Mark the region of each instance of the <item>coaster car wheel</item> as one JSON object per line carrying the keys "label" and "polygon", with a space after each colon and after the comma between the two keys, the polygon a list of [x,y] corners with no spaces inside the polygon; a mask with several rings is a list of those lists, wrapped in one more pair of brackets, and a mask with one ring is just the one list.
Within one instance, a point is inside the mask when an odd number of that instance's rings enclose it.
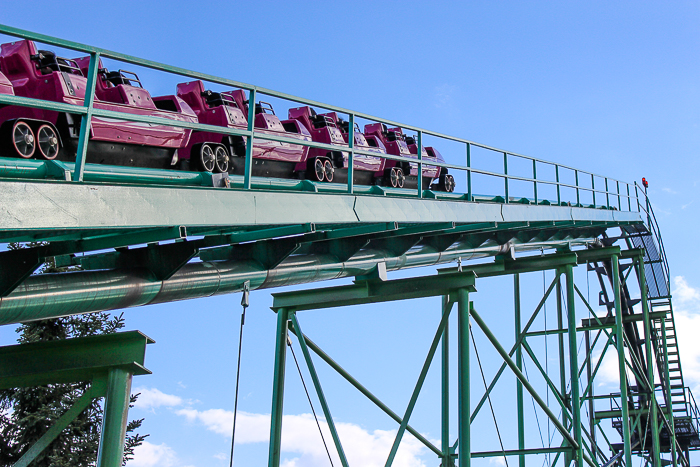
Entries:
{"label": "coaster car wheel", "polygon": [[453,176],[445,173],[444,173],[439,176],[437,184],[438,185],[434,185],[437,189],[442,191],[449,192],[453,192],[455,188],[456,184]]}
{"label": "coaster car wheel", "polygon": [[227,173],[229,165],[229,157],[228,152],[224,146],[218,145],[215,149],[216,170],[220,173]]}
{"label": "coaster car wheel", "polygon": [[19,157],[27,159],[31,158],[34,154],[36,147],[36,143],[34,133],[30,126],[25,122],[21,120],[17,120],[12,126],[10,135],[12,146],[15,152]]}
{"label": "coaster car wheel", "polygon": [[40,155],[45,159],[52,160],[57,157],[60,147],[58,136],[53,128],[50,125],[44,124],[38,128],[36,133],[37,137],[37,144]]}
{"label": "coaster car wheel", "polygon": [[327,158],[324,162],[325,180],[328,182],[332,182],[334,177],[334,168],[332,162],[329,160]]}
{"label": "coaster car wheel", "polygon": [[388,179],[390,185],[395,188],[403,188],[405,180],[405,176],[403,170],[398,167],[392,167],[389,172]]}
{"label": "coaster car wheel", "polygon": [[216,163],[216,157],[214,149],[209,144],[205,143],[200,146],[199,153],[199,161],[201,169],[205,171],[212,172],[214,171]]}
{"label": "coaster car wheel", "polygon": [[446,193],[447,192],[453,192],[455,188],[456,184],[456,183],[453,176],[449,174],[445,176],[445,180],[444,184]]}
{"label": "coaster car wheel", "polygon": [[311,172],[312,178],[313,176],[314,181],[325,181],[325,164],[323,159],[317,157],[314,160],[313,170]]}

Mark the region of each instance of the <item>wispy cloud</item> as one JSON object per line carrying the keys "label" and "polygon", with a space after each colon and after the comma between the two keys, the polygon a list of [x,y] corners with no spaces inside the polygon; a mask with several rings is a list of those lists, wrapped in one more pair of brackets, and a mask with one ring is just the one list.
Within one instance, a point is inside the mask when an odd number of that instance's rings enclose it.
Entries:
{"label": "wispy cloud", "polygon": [[[285,467],[319,467],[328,465],[328,458],[314,419],[310,413],[299,415],[284,415],[283,422],[282,449],[284,453],[294,455],[281,463]],[[369,431],[357,425],[349,423],[335,423],[349,464],[370,467],[380,467],[384,465],[396,434],[396,430],[379,430]],[[270,416],[266,414],[258,414],[238,412],[236,443],[265,443],[269,441]],[[233,417],[233,412],[220,409],[211,409],[202,411],[186,408],[175,412],[191,422],[203,424],[210,431],[225,436],[230,436]],[[426,467],[419,456],[426,451],[423,445],[410,434],[406,434],[400,446],[394,464],[398,467]],[[332,444],[331,434],[326,423],[322,421],[321,426],[327,443]],[[340,465],[340,460],[331,446],[331,452],[335,465]]]}
{"label": "wispy cloud", "polygon": [[674,315],[677,338],[683,371],[684,383],[697,395],[700,391],[700,341],[697,337],[700,333],[700,290],[690,285],[683,276],[677,276],[673,278],[674,288],[672,293],[675,299],[674,306]]}
{"label": "wispy cloud", "polygon": [[678,194],[678,192],[670,188],[664,187],[666,188],[662,188],[662,192],[663,191],[670,194],[674,195]]}
{"label": "wispy cloud", "polygon": [[434,88],[434,97],[433,101],[435,106],[439,108],[448,108],[454,106],[454,96],[458,89],[456,86],[448,84],[443,84]]}
{"label": "wispy cloud", "polygon": [[163,392],[155,388],[151,388],[139,387],[132,390],[133,394],[140,393],[140,394],[134,406],[141,409],[147,410],[159,407],[173,407],[182,405],[184,401],[178,396],[163,393]]}
{"label": "wispy cloud", "polygon": [[143,444],[134,449],[134,458],[128,464],[129,467],[175,467],[178,463],[178,459],[174,450],[165,443],[157,445],[144,441]]}

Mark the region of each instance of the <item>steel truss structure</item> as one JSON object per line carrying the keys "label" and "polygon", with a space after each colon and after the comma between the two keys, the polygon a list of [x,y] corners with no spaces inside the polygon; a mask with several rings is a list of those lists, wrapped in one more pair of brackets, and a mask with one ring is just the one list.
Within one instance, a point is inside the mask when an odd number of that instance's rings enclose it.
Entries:
{"label": "steel truss structure", "polygon": [[[436,455],[443,467],[470,465],[472,459],[503,456],[518,458],[520,467],[545,455],[550,465],[633,466],[633,455],[652,465],[689,465],[689,451],[700,447],[697,407],[683,380],[670,295],[668,266],[657,224],[645,192],[637,185],[289,95],[84,45],[0,25],[0,33],[87,53],[92,58],[84,107],[0,94],[0,104],[42,108],[82,116],[76,164],[0,157],[0,242],[43,242],[30,248],[0,252],[0,325],[354,276],[353,285],[275,294],[277,325],[269,467],[279,467],[288,331],[296,335],[342,465],[350,466],[316,370],[312,352],[399,424],[398,431],[385,465],[390,466],[407,431]],[[348,114],[351,130],[356,117],[416,130],[420,149],[422,135],[444,137],[465,146],[466,165],[431,163],[464,174],[466,192],[451,194],[353,185],[352,175],[346,185],[251,177],[253,124],[246,130],[167,121],[188,128],[247,137],[244,176],[232,176],[228,187],[221,187],[214,174],[103,166],[85,161],[90,118],[96,116],[163,124],[158,118],[93,109],[95,72],[100,56],[250,91],[250,99],[265,94]],[[442,296],[442,315],[407,408],[400,414],[381,401],[302,332],[300,311],[407,299]],[[131,377],[149,373],[144,367],[145,345],[151,341],[139,333],[0,348],[0,388],[89,380],[92,387],[16,465],[25,467],[94,398],[107,397],[98,467],[120,467]],[[482,450],[471,441],[475,420],[504,374],[514,375],[518,449]],[[472,301],[480,281],[497,276],[514,277],[513,345],[503,344],[489,328],[487,314],[477,310]],[[409,422],[437,349],[442,356],[442,440],[437,447]],[[475,406],[471,405],[478,388],[470,376],[476,347],[470,326],[493,348],[503,362]],[[529,398],[556,430],[558,445],[525,443],[525,410]],[[525,274],[552,270],[555,275],[530,316],[522,309],[520,283]],[[604,355],[617,355],[620,388],[616,394],[594,394]],[[457,305],[457,408],[450,407],[450,315]],[[579,265],[598,277],[601,288],[599,303],[591,304],[573,281]],[[537,339],[556,339],[559,384],[537,355]],[[387,272],[456,262],[460,265],[431,276],[389,280]],[[501,174],[483,170],[472,164],[472,150],[488,150],[504,161]],[[472,174],[495,178],[503,190],[485,195],[476,194]],[[556,328],[537,328],[539,317],[548,300],[556,302]],[[33,275],[50,258],[59,266],[81,266],[81,272]],[[513,176],[507,163],[516,157],[532,165],[532,176]],[[268,135],[257,138],[320,147],[325,145]],[[532,196],[514,196],[514,180],[532,187]],[[536,378],[528,379],[527,360],[537,367]],[[554,179],[542,178],[542,166],[553,168]],[[352,133],[348,147],[350,172],[354,153]],[[588,317],[578,323],[576,310],[588,311]],[[556,199],[543,197],[545,187],[551,187]],[[458,421],[457,434],[450,432],[450,419]],[[413,161],[422,171],[421,150]],[[491,262],[473,264],[475,259],[491,258]],[[575,181],[563,181],[567,170]]]}
{"label": "steel truss structure", "polygon": [[[392,464],[403,435],[408,431],[439,457],[442,466],[468,465],[473,458],[515,456],[525,466],[528,456],[556,455],[551,465],[570,465],[572,459],[578,465],[632,465],[632,456],[636,454],[652,465],[662,465],[662,453],[669,457],[664,463],[689,466],[688,451],[698,446],[698,424],[694,402],[670,398],[678,384],[670,384],[674,368],[667,363],[669,341],[658,335],[669,329],[670,311],[652,311],[646,285],[644,251],[610,246],[513,259],[497,258],[492,264],[440,270],[438,275],[396,280],[369,279],[357,280],[353,285],[274,294],[273,308],[278,316],[269,466],[279,466],[286,352],[288,330],[296,335],[334,441],[338,456],[345,467],[349,465],[336,429],[311,356],[312,351],[400,425],[385,465]],[[392,411],[302,332],[297,313],[308,310],[428,297],[443,296],[443,314],[409,403],[402,417]],[[518,450],[475,451],[471,442],[472,423],[506,369],[516,376],[517,424]],[[509,351],[498,339],[468,297],[476,291],[477,278],[510,275],[514,280],[516,340]],[[429,368],[441,342],[442,346],[442,439],[439,448],[408,424]],[[470,322],[474,322],[504,361],[475,407],[471,407],[470,365],[474,349],[470,347]],[[525,445],[525,394],[532,398],[560,434],[563,443],[557,447],[529,447]],[[612,294],[603,289],[610,312],[604,317],[594,316],[593,309],[573,280],[574,268],[581,264],[609,278]],[[456,303],[458,316],[458,432],[456,440],[450,438],[449,361],[448,318]],[[529,317],[523,316],[520,303],[520,274],[554,269],[555,276],[534,312]],[[557,387],[538,359],[529,341],[547,335],[558,335],[561,385]],[[593,395],[596,377],[608,347],[617,352],[620,376],[620,393],[612,395]],[[560,416],[545,401],[543,392],[535,388],[523,371],[524,353],[534,362],[556,400]],[[550,295],[556,299],[558,328],[553,330],[534,330],[533,325]],[[613,425],[621,432],[623,443],[612,443],[598,424],[605,419],[614,419]],[[628,275],[624,271],[635,271],[642,291],[640,299],[629,299]],[[577,323],[575,309],[580,302],[594,317]],[[595,361],[590,350],[601,339],[605,341],[601,356]],[[579,360],[578,344],[583,334],[587,350]],[[612,399],[616,410],[598,410]],[[642,313],[633,313],[633,303],[641,303]],[[660,372],[661,382],[654,384],[656,371]],[[633,373],[634,387],[629,381],[628,370]],[[588,417],[583,414],[584,406],[588,407]],[[664,392],[660,401],[656,392]]]}

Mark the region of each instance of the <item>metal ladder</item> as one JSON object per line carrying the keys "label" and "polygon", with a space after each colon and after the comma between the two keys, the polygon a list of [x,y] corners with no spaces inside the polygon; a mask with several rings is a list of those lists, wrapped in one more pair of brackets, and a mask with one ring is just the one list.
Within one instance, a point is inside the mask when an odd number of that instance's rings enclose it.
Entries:
{"label": "metal ladder", "polygon": [[[664,389],[665,404],[670,405],[674,417],[683,417],[688,416],[687,402],[678,346],[676,335],[672,306],[670,299],[659,299],[650,301],[651,313],[664,313],[664,318],[656,318],[652,320],[656,357],[660,380]],[[666,342],[668,357],[666,362],[663,350],[663,327],[666,332]],[[670,384],[667,395],[664,383],[665,379],[664,371],[668,368]]]}

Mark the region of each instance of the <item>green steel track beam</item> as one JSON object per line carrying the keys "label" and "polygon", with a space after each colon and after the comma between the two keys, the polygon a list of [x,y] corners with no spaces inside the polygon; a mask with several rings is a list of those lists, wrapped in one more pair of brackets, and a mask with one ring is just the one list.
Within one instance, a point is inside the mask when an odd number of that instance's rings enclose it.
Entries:
{"label": "green steel track beam", "polygon": [[[543,220],[550,221],[573,221],[582,227],[591,221],[608,222],[608,227],[629,222],[642,223],[643,219],[636,213],[557,206],[526,206],[513,204],[506,206],[493,203],[472,203],[461,201],[396,198],[354,195],[287,192],[282,195],[278,192],[190,187],[109,186],[99,184],[40,181],[14,181],[2,180],[0,184],[0,193],[5,209],[0,215],[0,233],[5,234],[17,231],[32,232],[78,229],[98,229],[151,228],[181,226],[188,228],[230,226],[275,226],[295,224],[344,224],[396,222],[403,223],[434,223],[455,222],[459,224],[508,223]],[[178,210],[170,207],[174,199],[178,199]]]}

